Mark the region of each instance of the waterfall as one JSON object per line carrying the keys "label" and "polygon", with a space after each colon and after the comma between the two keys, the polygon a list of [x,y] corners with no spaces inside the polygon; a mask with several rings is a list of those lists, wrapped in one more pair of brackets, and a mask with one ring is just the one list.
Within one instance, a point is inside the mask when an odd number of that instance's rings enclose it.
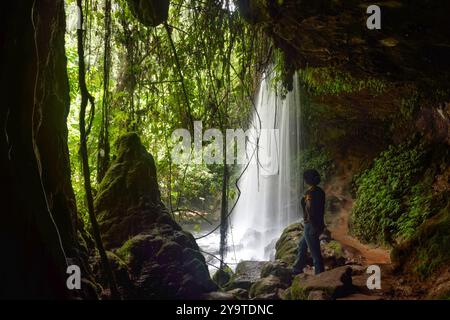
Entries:
{"label": "waterfall", "polygon": [[301,137],[300,104],[300,93],[297,75],[293,78],[293,90],[288,92],[284,97],[275,87],[273,83],[273,72],[269,72],[263,76],[255,101],[255,110],[249,130],[248,141],[246,145],[247,167],[243,173],[238,185],[241,193],[231,217],[231,230],[228,242],[230,246],[227,260],[238,262],[242,260],[264,260],[273,259],[275,243],[286,226],[300,219],[301,178],[298,167],[298,159]]}

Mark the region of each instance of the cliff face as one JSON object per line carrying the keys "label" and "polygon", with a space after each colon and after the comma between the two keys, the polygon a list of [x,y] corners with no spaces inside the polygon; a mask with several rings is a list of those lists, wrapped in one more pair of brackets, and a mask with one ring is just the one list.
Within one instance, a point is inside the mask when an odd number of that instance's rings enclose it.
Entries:
{"label": "cliff face", "polygon": [[448,198],[449,192],[448,175],[450,160],[448,152],[450,133],[450,60],[450,29],[446,26],[450,5],[449,1],[391,1],[377,2],[381,9],[381,30],[369,30],[366,26],[366,9],[372,3],[359,1],[239,0],[239,11],[248,22],[266,33],[283,55],[285,79],[289,79],[295,70],[299,70],[302,85],[306,94],[304,112],[307,147],[327,154],[336,165],[335,174],[344,171],[354,173],[353,185],[355,200],[351,224],[354,234],[364,235],[363,240],[395,246],[394,259],[400,268],[405,268],[423,277],[429,277],[448,265],[450,256],[437,248],[448,248]]}
{"label": "cliff face", "polygon": [[284,69],[286,84],[295,70],[301,70],[302,79],[314,106],[308,116],[312,117],[310,137],[329,144],[331,149],[340,143],[340,149],[354,151],[359,158],[368,152],[368,159],[372,158],[392,142],[397,142],[419,130],[433,140],[448,141],[450,115],[448,110],[450,74],[450,31],[446,26],[447,14],[450,10],[450,4],[446,1],[395,1],[377,2],[381,9],[381,30],[370,30],[366,27],[367,7],[371,4],[359,1],[239,0],[239,11],[248,22],[263,30],[273,41],[284,57]]}

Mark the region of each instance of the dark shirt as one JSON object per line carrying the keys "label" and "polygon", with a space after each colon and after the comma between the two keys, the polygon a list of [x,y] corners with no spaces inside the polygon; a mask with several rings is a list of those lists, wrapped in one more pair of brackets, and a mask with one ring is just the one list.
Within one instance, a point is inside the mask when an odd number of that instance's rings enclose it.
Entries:
{"label": "dark shirt", "polygon": [[325,197],[325,193],[321,188],[317,186],[313,186],[305,192],[305,194],[301,201],[303,212],[304,223],[310,223],[320,232],[325,228],[324,219]]}

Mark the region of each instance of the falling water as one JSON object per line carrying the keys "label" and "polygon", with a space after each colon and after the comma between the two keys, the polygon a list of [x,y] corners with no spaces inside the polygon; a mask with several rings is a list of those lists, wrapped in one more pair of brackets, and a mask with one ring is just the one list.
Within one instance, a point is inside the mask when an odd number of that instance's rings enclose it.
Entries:
{"label": "falling water", "polygon": [[[255,109],[248,133],[246,148],[247,164],[243,165],[241,169],[242,175],[239,181],[240,196],[232,213],[227,243],[228,247],[225,262],[233,268],[241,260],[269,260],[274,258],[275,248],[275,243],[286,226],[300,219],[299,206],[300,196],[302,192],[298,167],[298,157],[300,149],[301,135],[300,109],[301,105],[299,83],[295,74],[293,81],[293,90],[283,95],[281,90],[275,88],[272,73],[263,75],[255,101]],[[219,251],[220,233],[217,231],[205,237],[201,237],[197,242],[204,252],[217,255]],[[213,256],[206,253],[205,257],[210,265],[210,272],[215,272],[220,262]]]}
{"label": "falling water", "polygon": [[293,80],[293,89],[283,96],[275,87],[272,80],[273,76],[271,74],[263,76],[255,102],[256,111],[253,116],[246,151],[249,162],[239,182],[241,193],[232,215],[231,226],[231,231],[228,242],[231,246],[226,260],[265,260],[273,258],[275,243],[285,227],[291,223],[300,219],[299,207],[299,201],[301,193],[301,186],[298,167],[298,159],[301,137],[300,104],[300,92],[296,74]]}

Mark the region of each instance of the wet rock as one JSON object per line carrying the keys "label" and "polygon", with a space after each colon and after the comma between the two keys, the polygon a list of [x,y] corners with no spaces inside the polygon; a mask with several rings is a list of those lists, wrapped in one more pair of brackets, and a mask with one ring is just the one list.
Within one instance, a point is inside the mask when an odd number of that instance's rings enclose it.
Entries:
{"label": "wet rock", "polygon": [[271,275],[260,279],[253,284],[249,292],[250,298],[263,299],[280,299],[278,293],[278,289],[286,289],[287,285],[283,283],[278,277]]}
{"label": "wet rock", "polygon": [[236,299],[241,300],[245,300],[249,298],[249,294],[247,290],[241,288],[238,288],[227,291],[227,292],[233,295]]}
{"label": "wet rock", "polygon": [[261,278],[263,278],[267,277],[271,275],[278,277],[282,283],[290,285],[290,284],[292,280],[292,268],[289,267],[285,262],[279,261],[269,261],[264,264],[261,270]]}
{"label": "wet rock", "polygon": [[[159,225],[155,225],[153,229],[144,234],[138,235],[126,242],[121,248],[117,250],[117,254],[122,257],[129,267],[136,293],[137,298],[154,299],[170,299],[197,298],[204,293],[215,290],[217,288],[210,278],[204,258],[199,251],[195,241],[182,231],[172,230],[172,234],[167,234],[167,227],[161,229]],[[183,249],[182,245],[186,246],[190,241],[190,247]],[[166,232],[165,237],[161,238],[161,232]]]}
{"label": "wet rock", "polygon": [[275,258],[284,262],[291,266],[293,265],[296,259],[298,244],[300,239],[303,234],[303,223],[294,223],[284,229],[282,234],[276,244],[276,251]]}
{"label": "wet rock", "polygon": [[223,268],[225,269],[220,269],[215,272],[212,278],[213,281],[220,287],[224,287],[230,280],[233,274],[232,270],[228,267]]}
{"label": "wet rock", "polygon": [[[134,288],[132,282],[130,278],[129,271],[127,264],[119,257],[114,253],[110,251],[106,251],[109,262],[117,283],[119,292],[124,299],[133,298],[134,294]],[[97,253],[92,259],[91,264],[93,273],[95,277],[101,286],[100,291],[103,291],[102,296],[107,299],[111,296],[102,288],[108,288],[109,284],[107,280],[104,276],[103,268],[101,264],[100,256]]]}
{"label": "wet rock", "polygon": [[241,288],[247,290],[249,290],[252,285],[260,278],[261,270],[265,262],[259,261],[241,261],[237,266],[235,272],[226,288],[228,290],[237,288]]}
{"label": "wet rock", "polygon": [[314,291],[310,291],[308,295],[307,300],[331,300],[330,296],[325,292],[321,290],[312,290]]}
{"label": "wet rock", "polygon": [[227,292],[213,291],[215,292],[210,292],[203,295],[202,295],[201,299],[206,300],[236,300],[236,297],[231,293]]}
{"label": "wet rock", "polygon": [[294,278],[291,288],[290,287],[291,293],[290,298],[296,300],[306,300],[311,291],[320,290],[326,293],[332,299],[334,299],[345,296],[353,292],[352,279],[351,275],[352,269],[346,266],[344,266],[324,272],[320,274],[311,276],[304,274],[299,275]]}

